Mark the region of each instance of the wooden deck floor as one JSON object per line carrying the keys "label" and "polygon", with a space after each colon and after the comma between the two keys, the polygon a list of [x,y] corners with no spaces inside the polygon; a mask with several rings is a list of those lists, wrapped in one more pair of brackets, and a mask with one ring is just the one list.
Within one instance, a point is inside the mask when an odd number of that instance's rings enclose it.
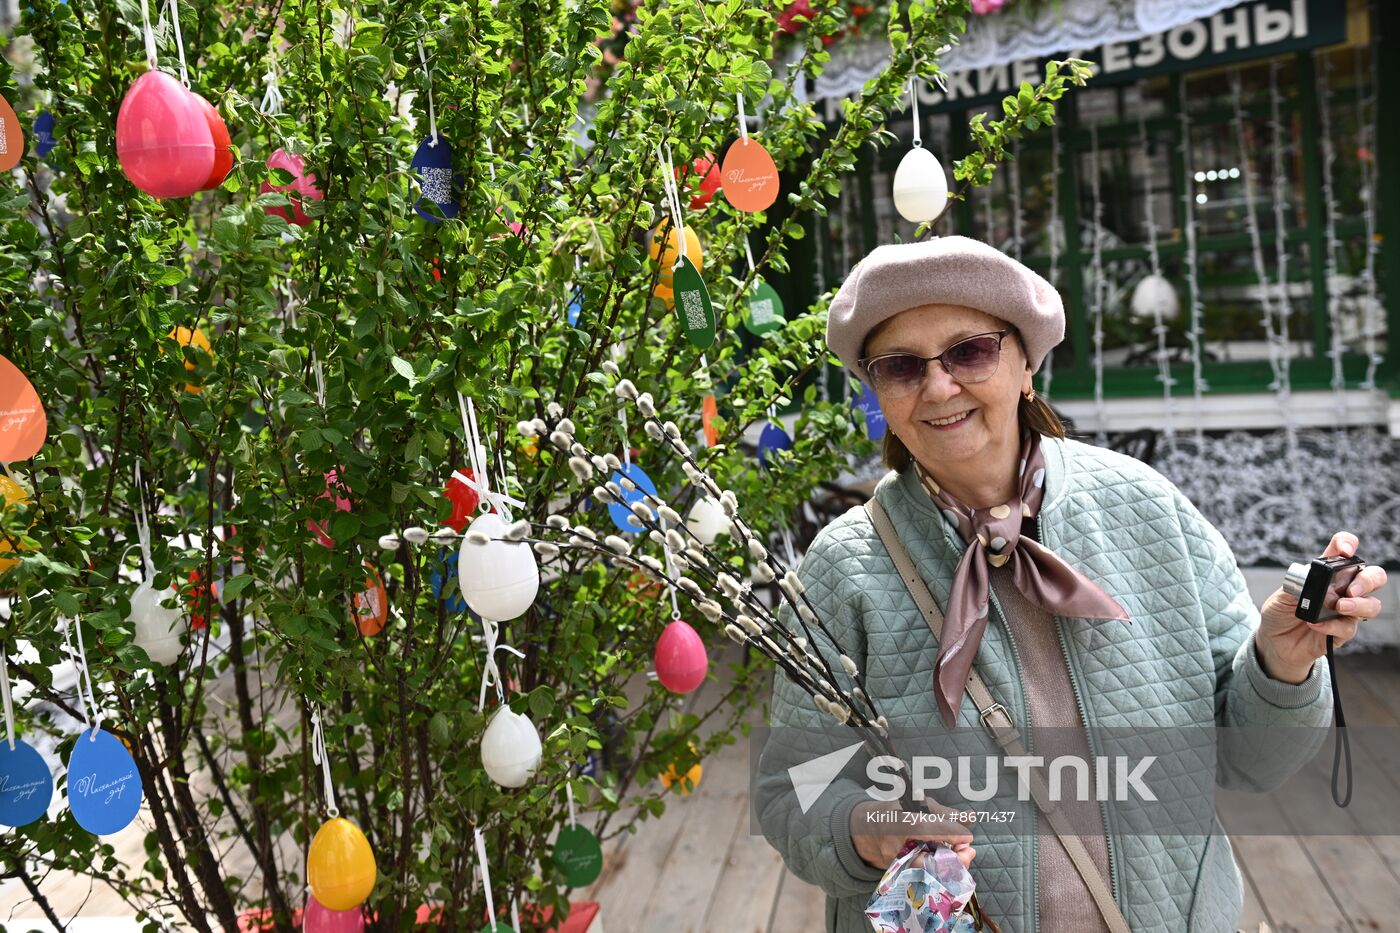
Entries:
{"label": "wooden deck floor", "polygon": [[[673,933],[782,933],[825,929],[823,892],[793,877],[764,839],[749,832],[748,748],[742,741],[704,762],[704,779],[690,796],[672,798],[664,815],[609,844],[602,878],[578,898],[599,901],[607,933],[664,930]],[[1312,806],[1330,811],[1339,830],[1337,836],[1254,835],[1232,832],[1231,840],[1247,886],[1244,928],[1253,932],[1265,921],[1276,931],[1400,931],[1400,835],[1364,835],[1364,808],[1338,809],[1331,803],[1325,767],[1303,788]],[[1400,656],[1393,652],[1381,655],[1349,655],[1338,658],[1348,725],[1400,727]],[[53,875],[42,888],[62,916],[121,916],[124,905],[101,886],[92,887],[86,878]],[[1299,815],[1277,799],[1255,795],[1225,795],[1220,810],[1228,828],[1254,819],[1284,827],[1295,825]],[[1386,786],[1393,806],[1400,807],[1400,745],[1377,748],[1373,744],[1356,748],[1354,771]],[[39,915],[24,893],[13,886],[0,892],[0,924]],[[1330,738],[1324,758],[1330,763]]]}

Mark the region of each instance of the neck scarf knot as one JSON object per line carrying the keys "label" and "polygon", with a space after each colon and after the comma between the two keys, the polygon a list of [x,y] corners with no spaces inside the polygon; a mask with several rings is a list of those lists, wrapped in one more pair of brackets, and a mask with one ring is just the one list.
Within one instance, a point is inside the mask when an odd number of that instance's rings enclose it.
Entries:
{"label": "neck scarf knot", "polygon": [[1044,495],[1045,464],[1039,432],[1023,432],[1019,454],[1018,493],[1005,503],[985,509],[971,509],[949,493],[917,461],[914,466],[923,487],[967,546],[956,568],[934,671],[935,696],[945,727],[954,726],[972,664],[989,619],[990,568],[1011,564],[1014,585],[1026,598],[1052,615],[1090,619],[1132,621],[1128,612],[1098,585],[1034,539],[1021,536],[1022,520],[1037,517]]}

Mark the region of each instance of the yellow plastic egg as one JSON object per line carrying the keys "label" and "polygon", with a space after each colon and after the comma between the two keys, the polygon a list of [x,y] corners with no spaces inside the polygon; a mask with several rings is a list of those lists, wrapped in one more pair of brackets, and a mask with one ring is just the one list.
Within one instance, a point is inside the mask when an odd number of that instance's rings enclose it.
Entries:
{"label": "yellow plastic egg", "polygon": [[[193,329],[177,325],[168,335],[182,346],[193,346],[213,356],[212,347],[206,335],[199,329]],[[186,382],[185,391],[193,393],[202,393],[203,387]],[[194,372],[197,368],[195,364],[187,360],[184,365],[187,371]]]}
{"label": "yellow plastic egg", "polygon": [[[28,491],[7,476],[0,475],[0,497],[3,497],[3,508],[7,510],[19,504],[28,502],[30,498]],[[9,558],[0,558],[0,574],[4,573],[19,563],[19,559]],[[16,548],[6,537],[0,535],[0,553],[10,552]],[[19,544],[19,550],[34,550],[31,546]]]}
{"label": "yellow plastic egg", "polygon": [[[683,796],[688,794],[698,786],[703,774],[701,763],[697,762],[682,776],[674,763],[669,766],[666,772],[662,773],[657,777],[668,791],[676,781],[680,781],[680,792]],[[691,745],[692,752],[696,751],[695,746]]]}
{"label": "yellow plastic egg", "polygon": [[373,853],[367,839],[355,824],[344,818],[335,817],[324,823],[311,842],[307,862],[307,882],[313,895],[323,906],[336,911],[352,910],[363,903],[374,887],[377,869]]}
{"label": "yellow plastic egg", "polygon": [[[660,283],[670,289],[672,282],[673,266],[678,257],[680,234],[666,220],[652,232],[649,244],[649,256],[661,266]],[[703,255],[699,239],[693,228],[687,225],[684,229],[685,245],[685,256],[689,258],[699,272],[703,266]],[[659,232],[664,226],[669,231],[664,239],[659,236]]]}

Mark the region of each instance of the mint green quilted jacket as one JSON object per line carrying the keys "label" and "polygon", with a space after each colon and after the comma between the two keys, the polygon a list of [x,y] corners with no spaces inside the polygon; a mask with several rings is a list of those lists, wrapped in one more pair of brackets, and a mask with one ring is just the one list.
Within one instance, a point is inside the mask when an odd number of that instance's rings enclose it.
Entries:
{"label": "mint green quilted jacket", "polygon": [[[1039,519],[1041,541],[1119,600],[1134,617],[1131,623],[1059,619],[1071,678],[1090,730],[1186,726],[1307,726],[1303,739],[1262,759],[1224,753],[1200,765],[1223,788],[1261,792],[1277,787],[1319,750],[1332,714],[1327,668],[1320,660],[1302,685],[1269,679],[1258,663],[1252,635],[1260,616],[1226,541],[1168,479],[1138,460],[1077,441],[1045,438],[1046,494]],[[853,508],[821,532],[798,570],[814,608],[863,672],[868,690],[895,730],[916,728],[936,735],[941,727],[930,685],[937,645],[862,508]],[[1135,933],[1234,933],[1241,915],[1244,888],[1225,833],[1170,835],[1124,831],[1124,817],[1105,807],[1113,896]],[[821,888],[827,895],[827,931],[850,933],[872,929],[862,913],[881,874],[856,856],[849,831],[850,812],[866,796],[865,755],[859,753],[803,815],[786,764],[803,749],[776,749],[772,739],[761,756],[752,805],[760,827],[796,876]],[[978,854],[971,868],[984,907],[1007,933],[1037,932],[1035,832],[990,837],[973,825]],[[875,491],[941,607],[947,605],[954,569],[964,548],[909,470],[884,476]],[[992,692],[1023,728],[1028,715],[1007,622],[993,592],[992,619],[977,653],[976,666]],[[829,728],[832,722],[781,670],[775,677],[771,714],[773,727]],[[1035,820],[1033,807],[1015,802],[1013,774],[1007,803],[998,796],[977,809],[1020,809]],[[960,710],[959,732],[981,729],[970,699]],[[813,646],[832,655],[830,644]],[[996,753],[988,738],[984,754]]]}

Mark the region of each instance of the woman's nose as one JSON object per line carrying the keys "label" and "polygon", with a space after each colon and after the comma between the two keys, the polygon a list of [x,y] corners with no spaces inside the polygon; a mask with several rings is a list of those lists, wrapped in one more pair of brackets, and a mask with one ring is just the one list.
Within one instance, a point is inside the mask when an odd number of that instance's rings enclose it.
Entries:
{"label": "woman's nose", "polygon": [[933,361],[928,364],[921,384],[920,393],[923,400],[930,403],[941,403],[955,396],[961,392],[961,386],[938,361]]}

